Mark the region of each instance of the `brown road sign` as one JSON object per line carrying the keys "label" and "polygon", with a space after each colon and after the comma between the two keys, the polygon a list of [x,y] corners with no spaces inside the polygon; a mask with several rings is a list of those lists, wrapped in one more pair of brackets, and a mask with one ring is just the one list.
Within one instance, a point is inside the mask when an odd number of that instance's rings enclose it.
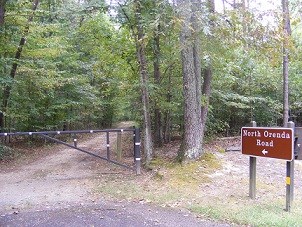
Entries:
{"label": "brown road sign", "polygon": [[241,130],[241,146],[242,154],[253,156],[266,157],[273,158],[282,159],[290,161],[294,158],[294,136],[293,129],[289,128],[280,128],[258,127],[243,127]]}

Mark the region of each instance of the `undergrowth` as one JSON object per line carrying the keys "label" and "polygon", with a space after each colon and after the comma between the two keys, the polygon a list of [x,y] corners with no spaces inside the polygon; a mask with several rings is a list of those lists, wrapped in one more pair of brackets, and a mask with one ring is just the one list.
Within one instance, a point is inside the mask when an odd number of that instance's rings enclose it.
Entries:
{"label": "undergrowth", "polygon": [[13,159],[16,155],[16,151],[13,149],[2,144],[0,144],[0,159],[1,161],[5,160],[9,160]]}

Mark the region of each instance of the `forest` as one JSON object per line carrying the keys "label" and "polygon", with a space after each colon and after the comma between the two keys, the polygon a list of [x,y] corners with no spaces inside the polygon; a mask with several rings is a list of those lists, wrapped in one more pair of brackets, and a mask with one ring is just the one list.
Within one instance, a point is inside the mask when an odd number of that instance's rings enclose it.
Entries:
{"label": "forest", "polygon": [[[284,121],[284,91],[288,94],[288,106],[285,112],[289,114],[289,119],[301,126],[302,120],[302,57],[301,53],[302,29],[301,23],[302,3],[297,0],[288,1],[284,0],[275,1],[271,8],[260,7],[263,1],[249,0],[175,0],[122,0],[118,1],[92,0],[0,0],[0,132],[106,128],[111,127],[114,122],[129,120],[137,122],[141,128],[144,136],[144,151],[147,162],[152,159],[153,149],[171,141],[176,136],[180,136],[184,139],[182,156],[194,159],[202,154],[203,137],[239,135],[241,127],[252,121],[256,121],[259,126],[282,126]],[[284,76],[287,71],[287,77],[288,90],[284,90]]]}

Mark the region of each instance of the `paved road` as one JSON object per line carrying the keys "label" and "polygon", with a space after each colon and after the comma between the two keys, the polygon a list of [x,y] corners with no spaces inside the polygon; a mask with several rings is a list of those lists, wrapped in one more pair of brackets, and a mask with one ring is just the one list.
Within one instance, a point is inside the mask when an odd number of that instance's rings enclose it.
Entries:
{"label": "paved road", "polygon": [[44,210],[20,211],[15,211],[15,213],[1,214],[0,221],[0,227],[10,227],[28,227],[37,226],[50,227],[69,226],[76,227],[91,226],[130,227],[152,226],[181,227],[188,226],[193,227],[197,226],[208,227],[226,227],[231,225],[218,223],[207,220],[202,220],[187,212],[178,211],[171,209],[153,206],[145,204],[125,202],[114,203],[112,202],[104,202],[97,204],[81,205],[65,208],[56,208]]}

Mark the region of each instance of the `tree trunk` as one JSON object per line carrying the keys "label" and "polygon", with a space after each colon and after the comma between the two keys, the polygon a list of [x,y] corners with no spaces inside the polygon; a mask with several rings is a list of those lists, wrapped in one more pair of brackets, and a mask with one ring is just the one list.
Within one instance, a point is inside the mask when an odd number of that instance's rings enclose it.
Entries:
{"label": "tree trunk", "polygon": [[145,53],[144,33],[142,24],[141,11],[141,5],[142,3],[138,0],[134,0],[135,9],[135,13],[137,29],[136,46],[137,54],[137,58],[139,65],[141,83],[142,101],[143,105],[144,125],[144,152],[146,159],[146,165],[149,165],[153,157],[153,146],[151,130],[151,120],[149,108],[149,103],[148,80],[147,65]]}
{"label": "tree trunk", "polygon": [[203,95],[203,101],[201,110],[201,114],[202,132],[202,141],[203,143],[204,134],[208,112],[209,102],[211,91],[212,72],[212,70],[211,66],[207,66],[207,67],[204,71],[203,75],[204,77],[202,93]]}
{"label": "tree trunk", "polygon": [[4,131],[3,128],[4,130],[4,116],[3,112],[0,111],[0,133]]}
{"label": "tree trunk", "polygon": [[[155,82],[159,87],[161,78],[160,65],[160,40],[159,31],[160,29],[158,25],[157,28],[155,32],[154,33],[154,37],[153,42],[154,40],[153,51],[154,60],[153,62],[154,74],[154,78]],[[156,147],[161,147],[162,145],[162,135],[163,137],[162,128],[162,116],[158,103],[157,99],[155,99],[154,102],[154,142]],[[155,94],[158,95],[160,94]]]}
{"label": "tree trunk", "polygon": [[0,27],[4,25],[5,17],[5,5],[7,0],[0,0]]}
{"label": "tree trunk", "polygon": [[[20,41],[18,48],[15,55],[15,61],[12,66],[10,73],[10,76],[13,81],[14,79],[16,74],[18,63],[16,62],[20,59],[23,47],[25,45],[26,39],[26,35],[28,34],[29,30],[30,22],[34,21],[33,20],[33,17],[38,5],[39,1],[40,0],[34,0],[33,4],[32,5],[32,13],[29,17],[27,23],[27,24],[23,33],[23,36]],[[7,110],[8,102],[10,95],[12,87],[11,85],[6,85],[4,88],[2,104],[2,109],[4,115],[6,111]],[[3,122],[0,123],[3,124]]]}
{"label": "tree trunk", "polygon": [[290,22],[289,13],[288,0],[282,0],[283,23],[283,74],[283,126],[286,127],[289,119],[289,69],[289,38],[291,34]]}
{"label": "tree trunk", "polygon": [[[203,72],[203,83],[202,94],[203,98],[202,99],[203,101],[201,109],[201,113],[202,133],[202,143],[203,141],[204,136],[204,132],[206,125],[206,123],[208,112],[209,103],[211,91],[212,71],[212,69],[211,62],[208,62],[204,71]],[[210,14],[216,13],[215,12],[215,4],[214,0],[208,0],[207,8],[208,8]],[[211,30],[214,25],[212,19],[210,19],[210,28]],[[207,37],[210,39],[213,37],[209,36]]]}
{"label": "tree trunk", "polygon": [[222,0],[223,8],[223,14],[225,14],[226,13],[225,0]]}
{"label": "tree trunk", "polygon": [[180,40],[182,47],[181,54],[182,64],[183,84],[184,106],[184,136],[182,149],[179,154],[180,158],[195,159],[199,157],[202,153],[202,140],[201,132],[202,134],[201,123],[201,107],[200,103],[201,97],[201,88],[200,79],[201,75],[196,74],[200,72],[200,68],[195,68],[200,66],[200,59],[195,59],[199,57],[199,43],[196,39],[198,40],[197,33],[193,34],[192,29],[194,26],[196,29],[197,19],[197,9],[195,8],[199,1],[194,1],[178,0],[179,14],[182,21],[182,27],[180,35]]}

